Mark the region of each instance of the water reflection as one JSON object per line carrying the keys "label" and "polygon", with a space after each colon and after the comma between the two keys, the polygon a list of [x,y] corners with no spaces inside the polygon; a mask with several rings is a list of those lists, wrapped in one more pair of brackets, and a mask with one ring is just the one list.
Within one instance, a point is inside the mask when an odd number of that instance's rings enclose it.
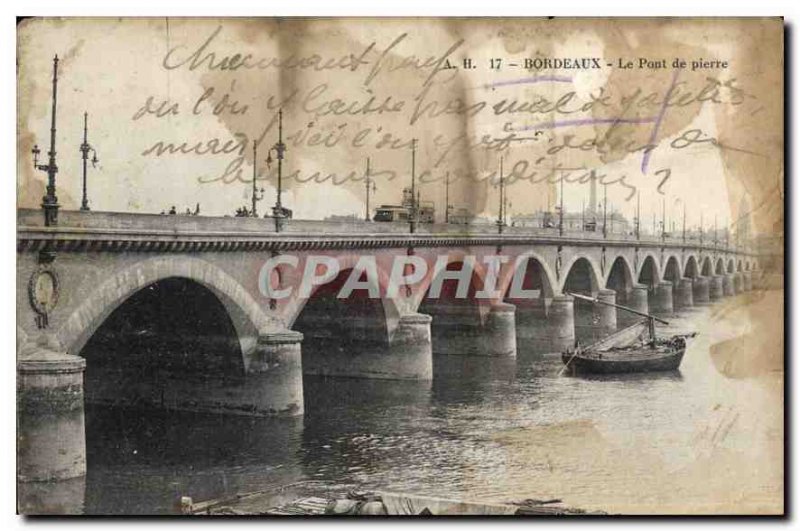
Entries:
{"label": "water reflection", "polygon": [[[680,372],[562,377],[560,354],[539,354],[520,345],[517,358],[446,355],[434,357],[434,382],[305,377],[305,416],[281,420],[165,412],[139,412],[89,407],[87,411],[88,475],[86,479],[86,511],[90,513],[164,513],[179,494],[199,500],[266,488],[303,479],[447,497],[495,500],[556,497],[589,509],[635,511],[640,507],[685,503],[680,492],[691,492],[694,500],[709,496],[709,487],[698,477],[719,478],[721,493],[733,485],[750,493],[774,491],[773,476],[758,477],[759,483],[739,483],[735,472],[720,473],[710,459],[696,478],[686,471],[707,453],[716,456],[718,446],[748,451],[752,435],[747,419],[733,414],[747,409],[754,386],[741,395],[742,382],[728,379],[716,369],[708,353],[724,327],[708,325],[709,308],[698,308],[671,318],[660,334],[683,333],[700,328],[701,335],[689,344]],[[726,433],[726,442],[706,440],[709,434]]]}
{"label": "water reflection", "polygon": [[87,443],[86,514],[142,514],[171,512],[175,501],[184,494],[200,500],[261,488],[265,483],[293,481],[300,477],[295,458],[301,437],[302,418],[270,419],[253,417],[216,415],[156,410],[147,411],[86,405]]}

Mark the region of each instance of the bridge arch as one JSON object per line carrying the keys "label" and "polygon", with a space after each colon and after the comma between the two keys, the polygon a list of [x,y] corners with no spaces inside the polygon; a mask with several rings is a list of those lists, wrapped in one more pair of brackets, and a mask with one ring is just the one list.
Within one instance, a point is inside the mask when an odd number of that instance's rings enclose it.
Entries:
{"label": "bridge arch", "polygon": [[[523,289],[541,289],[541,298],[553,298],[558,285],[555,275],[545,259],[540,254],[533,251],[528,251],[520,255],[506,269],[498,283],[498,288],[507,298],[516,274],[524,274],[524,278]],[[526,267],[524,273],[518,272],[522,267]],[[538,281],[533,279],[532,276],[538,277]]]}
{"label": "bridge arch", "polygon": [[381,374],[381,360],[389,358],[390,344],[389,323],[390,317],[385,310],[390,306],[384,296],[376,299],[370,291],[377,289],[382,294],[381,286],[386,287],[386,279],[377,281],[364,271],[358,280],[369,287],[355,289],[346,297],[340,297],[342,288],[354,272],[356,260],[341,256],[339,271],[333,279],[315,287],[308,297],[296,301],[296,311],[291,320],[292,329],[303,334],[302,354],[302,368],[304,375],[328,376],[369,377]]}
{"label": "bridge arch", "polygon": [[714,266],[710,257],[707,256],[703,259],[701,271],[702,276],[709,277],[714,274]]}
{"label": "bridge arch", "polygon": [[642,262],[637,277],[639,283],[644,284],[652,288],[658,284],[662,277],[659,269],[658,262],[653,254],[648,253]]}
{"label": "bridge arch", "polygon": [[[612,307],[598,305],[575,297],[573,301],[574,313],[574,332],[576,340],[583,343],[590,343],[599,339],[606,334],[616,327],[616,310]],[[566,270],[566,274],[563,283],[563,291],[573,293],[594,296],[601,296],[602,278],[597,267],[589,257],[579,256],[574,259]],[[609,313],[613,315],[613,320],[603,320],[601,316]]]}
{"label": "bridge arch", "polygon": [[[309,298],[293,296],[282,313],[287,328],[293,328],[296,321],[309,301],[313,300],[320,290],[330,289],[332,284],[341,286],[342,279],[347,277],[356,266],[361,255],[351,253],[332,256],[339,265],[339,272],[336,278],[326,283],[313,286]],[[374,283],[374,279],[367,279],[371,286],[378,288],[380,295],[380,301],[386,321],[387,332],[390,336],[395,329],[401,312],[395,300],[385,297],[386,289],[389,283],[389,274],[378,262],[377,273],[378,277],[377,287]],[[300,264],[300,271],[304,268],[304,264]]]}
{"label": "bridge arch", "polygon": [[693,255],[689,255],[684,266],[684,276],[691,279],[697,278],[700,274],[700,270],[698,264],[697,258]]}
{"label": "bridge arch", "polygon": [[733,258],[728,259],[727,269],[727,273],[734,273],[735,271],[735,262]]}
{"label": "bridge arch", "polygon": [[564,274],[561,282],[559,291],[575,291],[587,294],[596,295],[602,286],[602,281],[603,277],[600,271],[600,267],[592,257],[583,255],[579,255],[574,257],[563,269]]}
{"label": "bridge arch", "polygon": [[[457,291],[458,281],[450,279],[442,281],[441,290],[437,297],[432,297],[430,291],[433,284],[444,272],[435,270],[435,264],[429,264],[428,272],[418,291],[418,312],[432,317],[431,326],[431,346],[433,354],[483,354],[482,349],[484,345],[481,341],[484,331],[485,320],[492,303],[490,300],[477,299],[476,293],[484,287],[486,271],[480,257],[475,257],[475,262],[470,277],[468,289],[465,297],[459,297]],[[460,250],[455,252],[448,252],[445,271],[455,271],[462,270],[465,266],[466,257],[471,255]]]}
{"label": "bridge arch", "polygon": [[619,255],[612,261],[604,284],[606,288],[615,290],[619,293],[621,291],[626,293],[630,291],[636,282],[633,272],[633,269],[627,259],[624,255]]}
{"label": "bridge arch", "polygon": [[670,255],[664,267],[663,276],[663,280],[672,282],[674,287],[678,281],[679,282],[682,277],[682,273],[679,259],[674,255]]}
{"label": "bridge arch", "polygon": [[172,278],[184,279],[199,284],[211,292],[222,303],[235,329],[243,352],[249,351],[255,344],[259,333],[269,327],[268,319],[254,299],[237,281],[220,268],[202,259],[181,255],[149,258],[135,263],[115,273],[98,287],[90,292],[57,333],[58,341],[69,354],[78,355],[94,333],[112,313],[117,308],[128,299],[145,288],[160,281]]}
{"label": "bridge arch", "polygon": [[[428,270],[426,276],[415,289],[417,298],[417,307],[423,304],[427,296],[432,283],[436,278],[435,268],[436,258],[434,257],[428,264]],[[470,287],[470,292],[479,290],[483,287],[486,273],[485,266],[480,257],[476,256],[472,276]],[[474,256],[462,250],[451,249],[447,252],[446,270],[454,270],[457,265],[463,267],[464,263],[468,256]],[[499,287],[503,287],[503,277],[498,282]]]}
{"label": "bridge arch", "polygon": [[725,273],[725,267],[723,257],[722,259],[721,257],[717,259],[715,269],[715,274],[718,275],[724,275]]}

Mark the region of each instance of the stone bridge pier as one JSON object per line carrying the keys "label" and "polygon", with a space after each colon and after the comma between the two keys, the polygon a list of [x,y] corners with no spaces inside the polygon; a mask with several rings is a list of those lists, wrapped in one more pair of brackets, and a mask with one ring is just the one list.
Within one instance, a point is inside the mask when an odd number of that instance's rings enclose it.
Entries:
{"label": "stone bridge pier", "polygon": [[722,275],[723,296],[728,297],[735,295],[734,284],[734,275],[730,274]]}
{"label": "stone bridge pier", "polygon": [[710,277],[709,290],[709,297],[712,302],[717,301],[722,299],[724,295],[723,282],[723,275],[715,275]]}
{"label": "stone bridge pier", "polygon": [[710,302],[710,278],[703,276],[697,276],[692,281],[693,303],[698,304],[705,304]]}
{"label": "stone bridge pier", "polygon": [[432,300],[424,302],[419,311],[430,315],[430,323],[432,348],[433,354],[450,354],[474,356],[515,356],[517,351],[516,342],[517,337],[515,316],[516,308],[513,304],[500,302],[483,309],[483,316],[479,306],[461,302],[441,301]]}
{"label": "stone bridge pier", "polygon": [[743,277],[742,273],[737,272],[733,276],[733,286],[735,294],[741,294],[744,290]]}
{"label": "stone bridge pier", "polygon": [[753,289],[752,274],[750,271],[745,271],[743,274],[743,287],[744,291],[750,291]]}
{"label": "stone bridge pier", "polygon": [[693,292],[693,283],[692,279],[686,278],[681,278],[677,283],[674,289],[674,308],[680,310],[690,308],[694,305]]}
{"label": "stone bridge pier", "polygon": [[18,362],[17,394],[18,434],[17,459],[18,479],[23,482],[43,482],[64,480],[83,476],[86,472],[83,378],[86,363],[83,358],[52,350],[46,346],[30,346]]}
{"label": "stone bridge pier", "polygon": [[674,287],[672,282],[666,281],[660,281],[652,289],[652,294],[650,300],[650,309],[653,313],[664,314],[670,314],[674,312],[673,295],[673,291]]}

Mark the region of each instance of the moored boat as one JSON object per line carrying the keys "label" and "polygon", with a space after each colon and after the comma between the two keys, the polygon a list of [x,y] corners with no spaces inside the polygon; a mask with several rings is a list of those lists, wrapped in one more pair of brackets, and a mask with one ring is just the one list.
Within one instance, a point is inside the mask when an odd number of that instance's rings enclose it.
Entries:
{"label": "moored boat", "polygon": [[655,332],[655,320],[668,325],[664,320],[629,308],[578,294],[569,293],[571,296],[599,304],[604,304],[620,308],[644,317],[641,321],[614,333],[597,342],[587,346],[579,345],[562,353],[563,368],[574,374],[586,373],[595,374],[629,373],[663,371],[673,371],[679,368],[685,352],[688,338],[693,337],[694,333],[677,335],[661,339],[657,338]]}

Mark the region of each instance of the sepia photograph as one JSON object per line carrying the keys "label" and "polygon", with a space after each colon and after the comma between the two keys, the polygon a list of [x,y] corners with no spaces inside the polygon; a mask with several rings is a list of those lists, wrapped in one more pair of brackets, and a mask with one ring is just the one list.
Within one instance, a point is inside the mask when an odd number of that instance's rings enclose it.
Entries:
{"label": "sepia photograph", "polygon": [[483,516],[566,517],[786,515],[784,255],[785,20],[781,17],[155,17],[21,16],[16,18],[16,511],[18,515],[213,516]]}

